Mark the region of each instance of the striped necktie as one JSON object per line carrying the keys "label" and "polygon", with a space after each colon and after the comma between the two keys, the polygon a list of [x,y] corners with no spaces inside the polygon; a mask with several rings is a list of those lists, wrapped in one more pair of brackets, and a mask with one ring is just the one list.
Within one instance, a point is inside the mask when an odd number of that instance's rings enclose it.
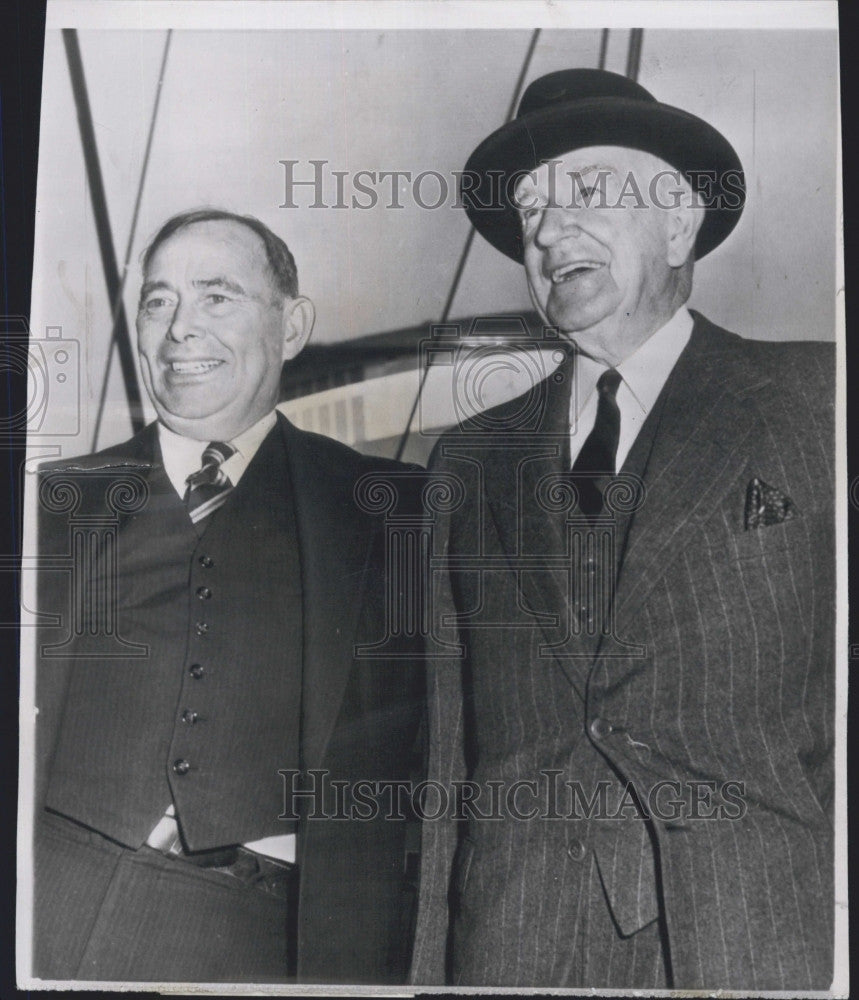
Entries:
{"label": "striped necktie", "polygon": [[236,449],[230,445],[220,442],[212,442],[205,449],[202,455],[202,468],[188,476],[186,480],[187,487],[184,499],[192,522],[196,524],[224,504],[233,486],[229,479],[221,468],[221,464],[234,454]]}

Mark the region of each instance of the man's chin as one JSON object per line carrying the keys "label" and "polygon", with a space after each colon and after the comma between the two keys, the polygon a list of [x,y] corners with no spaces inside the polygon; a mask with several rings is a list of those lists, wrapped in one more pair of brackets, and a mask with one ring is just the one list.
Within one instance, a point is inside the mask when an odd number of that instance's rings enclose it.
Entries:
{"label": "man's chin", "polygon": [[200,404],[193,405],[186,401],[182,404],[171,403],[167,405],[156,405],[156,411],[160,422],[170,430],[183,436],[206,441],[213,440],[212,429],[222,423],[223,419],[219,410],[212,407],[212,401],[208,400],[208,407]]}
{"label": "man's chin", "polygon": [[587,339],[589,332],[594,331],[601,326],[608,315],[605,310],[599,310],[566,308],[564,309],[550,309],[548,313],[549,324],[576,341],[580,338]]}
{"label": "man's chin", "polygon": [[[259,408],[253,409],[229,404],[213,410],[211,403],[208,408],[174,407],[156,406],[156,411],[160,422],[171,431],[184,437],[207,442],[214,441],[229,442],[249,428],[264,416],[267,410]],[[275,408],[275,402],[271,403],[271,409]]]}
{"label": "man's chin", "polygon": [[164,414],[164,419],[175,419],[180,421],[189,420],[199,420],[203,421],[216,419],[221,409],[212,405],[211,398],[206,406],[201,402],[194,405],[187,404],[183,405],[168,404],[167,406],[155,407],[160,416]]}

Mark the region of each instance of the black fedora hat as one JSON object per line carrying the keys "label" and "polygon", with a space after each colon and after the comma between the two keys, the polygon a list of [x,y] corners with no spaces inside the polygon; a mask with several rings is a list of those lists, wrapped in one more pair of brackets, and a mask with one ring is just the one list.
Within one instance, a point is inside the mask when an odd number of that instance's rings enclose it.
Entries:
{"label": "black fedora hat", "polygon": [[550,73],[532,82],[525,91],[515,119],[495,131],[478,146],[468,160],[461,180],[462,202],[473,225],[496,248],[521,264],[523,253],[519,216],[509,201],[516,179],[547,161],[587,146],[620,146],[652,153],[684,174],[706,205],[705,218],[696,240],[695,257],[700,258],[720,244],[735,227],[745,202],[745,184],[742,166],[734,149],[721,133],[701,119],[678,108],[658,102],[646,89],[625,76],[603,70],[571,69]]}

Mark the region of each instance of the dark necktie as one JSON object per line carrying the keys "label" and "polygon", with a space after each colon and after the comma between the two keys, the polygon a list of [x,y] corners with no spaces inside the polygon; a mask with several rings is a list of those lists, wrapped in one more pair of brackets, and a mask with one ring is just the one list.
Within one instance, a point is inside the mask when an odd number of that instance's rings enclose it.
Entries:
{"label": "dark necktie", "polygon": [[615,464],[620,430],[620,411],[616,401],[616,393],[622,377],[615,369],[609,369],[600,376],[597,383],[598,399],[596,418],[593,428],[584,443],[571,470],[571,476],[579,494],[579,509],[591,520],[601,512],[606,481],[616,474]]}
{"label": "dark necktie", "polygon": [[212,442],[205,449],[202,455],[202,468],[187,477],[186,484],[185,502],[192,521],[196,524],[222,506],[233,487],[231,482],[221,468],[221,464],[237,451],[231,445],[220,442]]}

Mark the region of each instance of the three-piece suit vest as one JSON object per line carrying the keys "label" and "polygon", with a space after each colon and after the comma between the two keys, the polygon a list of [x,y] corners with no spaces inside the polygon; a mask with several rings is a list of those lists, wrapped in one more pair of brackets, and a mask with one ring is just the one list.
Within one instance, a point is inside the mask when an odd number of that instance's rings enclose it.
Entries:
{"label": "three-piece suit vest", "polygon": [[[65,649],[71,670],[45,805],[133,849],[144,842],[172,800],[175,805],[187,850],[200,851],[290,832],[295,827],[282,820],[282,784],[278,769],[298,767],[302,668],[302,603],[300,558],[286,457],[279,429],[270,432],[225,505],[196,526],[160,465],[152,465],[147,481],[148,497],[141,509],[120,519],[114,560],[94,560],[95,571],[81,584],[116,596],[117,635],[128,644],[129,655],[75,658],[75,640]],[[114,565],[117,579],[105,579]]]}

